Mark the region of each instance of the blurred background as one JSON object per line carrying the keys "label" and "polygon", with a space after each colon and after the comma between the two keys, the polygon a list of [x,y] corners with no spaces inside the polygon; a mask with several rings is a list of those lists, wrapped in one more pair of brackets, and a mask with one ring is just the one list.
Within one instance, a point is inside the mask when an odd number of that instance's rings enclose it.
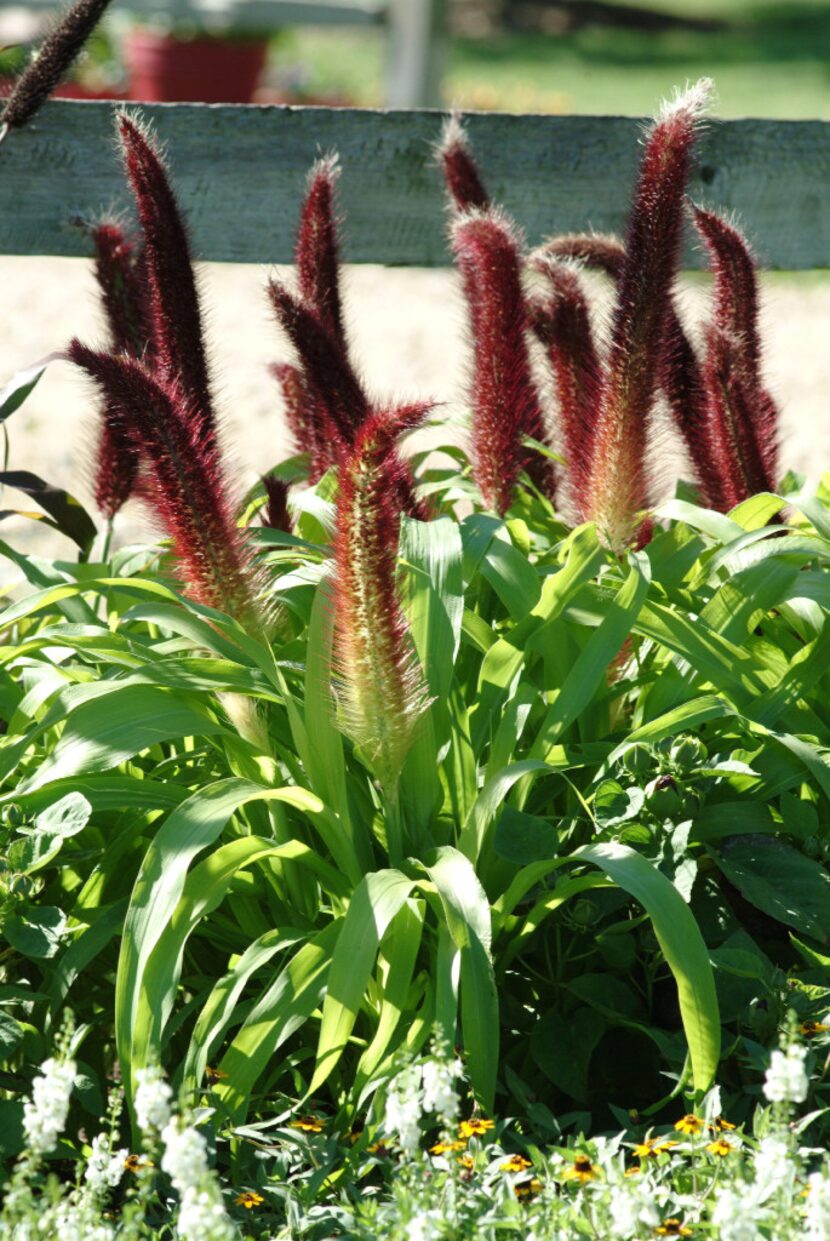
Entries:
{"label": "blurred background", "polygon": [[[116,0],[67,89],[72,94],[129,98],[212,98],[230,92],[259,101],[371,106],[442,100],[465,109],[647,115],[677,86],[707,74],[716,80],[719,117],[830,118],[830,0],[477,0],[285,0],[243,0],[229,26],[224,0],[181,0],[175,16],[168,3],[137,19],[126,0]],[[346,267],[345,300],[354,354],[372,391],[384,397],[432,397],[452,411],[465,408],[469,358],[464,305],[454,271]],[[267,311],[262,267],[204,263],[200,269],[211,358],[226,429],[225,440],[241,489],[291,452],[268,363],[290,357]],[[823,272],[765,274],[762,284],[767,380],[783,408],[782,464],[816,478],[830,463],[830,422],[825,395],[830,388],[830,278]],[[65,346],[73,333],[94,345],[103,335],[91,265],[86,259],[0,257],[4,314],[0,345],[0,387],[12,373]],[[9,426],[11,467],[35,471],[92,507],[89,484],[98,422],[96,398],[72,367],[57,361]],[[47,11],[0,6],[0,76],[12,74],[28,54]],[[16,517],[3,521],[0,537],[33,551],[72,555],[72,546],[35,522]],[[680,281],[680,310],[693,337],[706,312],[709,278],[691,274]],[[678,443],[665,439],[654,470],[669,489],[686,468]],[[132,505],[119,518],[118,543],[144,537],[148,530],[141,512]],[[210,57],[236,51],[239,77]],[[173,171],[187,154],[172,150]],[[752,219],[740,221],[752,239]],[[344,222],[344,249],[348,253],[348,220]]]}
{"label": "blurred background", "polygon": [[[295,0],[179,0],[173,4],[155,0],[117,0],[67,86],[67,94],[152,98],[149,43],[177,45],[181,79],[160,84],[175,95],[198,43],[230,44],[224,70],[219,60],[205,70],[205,91],[232,90],[237,82],[230,65],[247,55],[251,97],[259,101],[381,106],[389,99],[394,40],[419,40],[418,24],[430,20],[434,26],[429,52],[437,62],[442,99],[464,108],[523,112],[647,114],[676,84],[705,74],[717,78],[721,116],[829,117],[830,102],[830,4],[825,0],[558,0]],[[18,69],[49,12],[45,0],[24,7],[0,5],[0,77]]]}

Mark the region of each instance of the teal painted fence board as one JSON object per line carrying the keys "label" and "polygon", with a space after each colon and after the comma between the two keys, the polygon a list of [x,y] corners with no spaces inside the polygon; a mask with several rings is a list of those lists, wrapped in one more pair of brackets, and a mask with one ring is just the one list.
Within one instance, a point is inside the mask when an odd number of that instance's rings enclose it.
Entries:
{"label": "teal painted fence board", "polygon": [[[346,218],[344,255],[348,261],[430,266],[447,264],[446,219],[440,177],[431,159],[442,118],[438,112],[388,112],[367,110],[176,104],[142,108],[168,146],[176,186],[189,219],[196,253],[207,260],[266,263],[290,261],[305,172],[318,153],[339,150],[343,166],[341,205]],[[551,233],[580,229],[623,230],[642,123],[626,117],[474,115],[467,120],[470,137],[491,194],[514,215],[534,245]],[[708,124],[689,191],[696,200],[738,212],[765,266],[803,270],[830,265],[830,123],[747,120]],[[72,219],[128,203],[113,143],[112,104],[53,101],[27,130],[10,134],[0,146],[0,254],[82,255],[89,245]],[[690,248],[686,265],[700,266],[700,254]]]}

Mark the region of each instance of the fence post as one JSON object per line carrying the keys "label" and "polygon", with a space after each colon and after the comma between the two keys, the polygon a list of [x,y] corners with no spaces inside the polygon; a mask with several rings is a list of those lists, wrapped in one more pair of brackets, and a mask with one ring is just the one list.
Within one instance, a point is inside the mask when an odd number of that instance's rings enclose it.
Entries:
{"label": "fence post", "polygon": [[442,105],[441,88],[446,50],[446,25],[448,0],[390,0],[388,15],[389,40],[386,101],[388,106],[394,108],[438,107]]}

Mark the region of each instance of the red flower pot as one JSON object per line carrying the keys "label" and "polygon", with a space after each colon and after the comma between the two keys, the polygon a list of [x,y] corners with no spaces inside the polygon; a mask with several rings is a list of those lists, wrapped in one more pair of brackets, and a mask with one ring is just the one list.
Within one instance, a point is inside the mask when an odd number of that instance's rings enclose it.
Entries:
{"label": "red flower pot", "polygon": [[129,96],[132,100],[150,102],[181,102],[185,101],[243,103],[251,100],[266,61],[267,38],[223,38],[202,37],[185,40],[139,28],[132,31],[125,40],[123,54],[130,81]]}

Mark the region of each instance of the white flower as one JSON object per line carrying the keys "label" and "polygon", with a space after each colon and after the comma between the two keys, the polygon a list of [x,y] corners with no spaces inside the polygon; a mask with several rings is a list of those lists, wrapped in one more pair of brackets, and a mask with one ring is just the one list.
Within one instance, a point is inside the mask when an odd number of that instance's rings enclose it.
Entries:
{"label": "white flower", "polygon": [[161,1168],[168,1175],[179,1194],[183,1195],[187,1190],[198,1187],[208,1173],[207,1145],[203,1135],[191,1126],[183,1125],[180,1120],[173,1119],[163,1129],[161,1137],[165,1149],[161,1161]]}
{"label": "white flower", "polygon": [[406,1241],[435,1241],[442,1236],[441,1213],[435,1210],[424,1212],[420,1212],[409,1220],[406,1226]]}
{"label": "white flower", "polygon": [[804,1066],[807,1048],[792,1043],[785,1051],[777,1050],[773,1051],[763,1087],[766,1098],[772,1102],[793,1103],[803,1102],[807,1095],[809,1081]]}
{"label": "white flower", "polygon": [[614,1235],[627,1238],[639,1233],[641,1224],[651,1228],[658,1226],[660,1222],[660,1215],[654,1201],[653,1191],[649,1186],[629,1181],[612,1189],[608,1205],[614,1228]]}
{"label": "white flower", "polygon": [[755,1184],[753,1188],[753,1199],[761,1204],[774,1195],[786,1184],[794,1182],[796,1167],[788,1145],[782,1138],[771,1135],[763,1138],[759,1144],[754,1163]]}
{"label": "white flower", "polygon": [[85,1178],[91,1189],[96,1192],[114,1188],[119,1184],[124,1171],[124,1162],[129,1153],[125,1148],[111,1154],[109,1135],[99,1134],[91,1142],[92,1149],[87,1161]]}
{"label": "white flower", "polygon": [[23,1125],[29,1148],[39,1154],[46,1154],[53,1150],[66,1123],[70,1097],[75,1078],[76,1067],[74,1061],[49,1058],[42,1064],[40,1075],[33,1080],[32,1099],[24,1104]]}
{"label": "white flower", "polygon": [[420,1122],[422,1108],[420,1095],[422,1076],[421,1066],[410,1065],[399,1073],[390,1084],[386,1103],[385,1128],[387,1132],[397,1134],[400,1146],[407,1154],[414,1154],[418,1149],[421,1135]]}
{"label": "white flower", "polygon": [[149,1134],[161,1130],[170,1120],[172,1092],[171,1088],[162,1076],[161,1071],[156,1065],[137,1070],[136,1076],[137,1084],[134,1103],[137,1121],[142,1133]]}
{"label": "white flower", "polygon": [[808,1188],[804,1221],[804,1241],[830,1241],[830,1179],[824,1172],[813,1172],[808,1179]]}
{"label": "white flower", "polygon": [[237,1235],[236,1230],[226,1213],[219,1195],[207,1189],[189,1188],[183,1193],[178,1218],[176,1235],[183,1241],[232,1241]]}
{"label": "white flower", "polygon": [[752,1187],[748,1186],[739,1188],[726,1186],[719,1189],[712,1215],[712,1221],[719,1229],[719,1241],[760,1241],[763,1235],[758,1226],[758,1216],[754,1205]]}
{"label": "white flower", "polygon": [[423,1098],[422,1102],[424,1112],[432,1113],[439,1116],[450,1125],[456,1121],[459,1113],[460,1104],[458,1094],[455,1088],[455,1081],[463,1072],[461,1063],[457,1060],[451,1061],[430,1059],[424,1063],[422,1073]]}

